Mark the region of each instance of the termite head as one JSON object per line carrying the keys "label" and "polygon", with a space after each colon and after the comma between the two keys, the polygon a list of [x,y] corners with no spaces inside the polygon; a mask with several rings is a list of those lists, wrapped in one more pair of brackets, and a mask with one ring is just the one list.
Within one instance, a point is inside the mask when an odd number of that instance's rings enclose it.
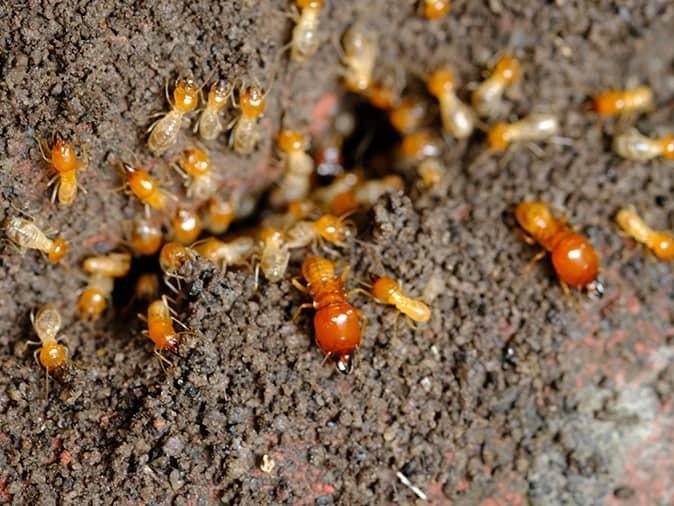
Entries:
{"label": "termite head", "polygon": [[261,89],[258,85],[254,85],[246,87],[242,90],[240,100],[240,106],[244,115],[253,118],[255,118],[263,114],[265,109],[265,96]]}
{"label": "termite head", "polygon": [[313,9],[317,10],[322,8],[322,0],[296,0],[297,7],[301,9],[310,8],[308,9]]}
{"label": "termite head", "polygon": [[185,113],[193,110],[197,107],[199,99],[199,89],[195,82],[192,78],[182,78],[177,80],[173,94],[174,102],[174,107],[180,112]]}
{"label": "termite head", "polygon": [[454,75],[449,69],[442,67],[433,72],[427,82],[427,88],[432,95],[436,97],[441,97],[453,92],[456,83]]}
{"label": "termite head", "polygon": [[55,169],[59,172],[67,172],[76,169],[78,163],[76,154],[73,145],[62,140],[61,135],[57,135],[51,149],[51,161]]}
{"label": "termite head", "polygon": [[203,176],[209,173],[211,169],[211,161],[208,154],[205,150],[195,147],[184,149],[181,158],[181,166],[185,172],[192,176]]}
{"label": "termite head", "polygon": [[554,219],[549,210],[545,205],[539,202],[526,201],[519,204],[516,209],[515,214],[517,220],[521,227],[530,235],[534,238],[544,236],[547,232],[554,221]]}
{"label": "termite head", "polygon": [[403,139],[401,147],[404,158],[408,160],[422,160],[429,157],[436,157],[440,155],[441,148],[438,140],[429,131],[421,131],[405,135]]}
{"label": "termite head", "polygon": [[304,135],[297,131],[288,129],[283,129],[279,135],[277,141],[281,150],[285,152],[298,151],[302,151],[306,150],[306,139]]}
{"label": "termite head", "polygon": [[225,105],[232,91],[232,85],[224,80],[220,80],[213,84],[209,92],[208,99],[208,105],[218,110],[222,109]]}
{"label": "termite head", "polygon": [[494,68],[494,74],[505,83],[509,85],[518,80],[521,76],[521,65],[518,59],[510,55],[506,55],[499,59]]}
{"label": "termite head", "polygon": [[69,248],[67,241],[61,238],[57,238],[53,243],[53,245],[47,256],[50,261],[56,263],[64,258],[68,252]]}
{"label": "termite head", "polygon": [[39,353],[39,360],[42,366],[50,373],[54,372],[55,370],[67,366],[68,352],[66,347],[60,344],[54,342],[42,346]]}

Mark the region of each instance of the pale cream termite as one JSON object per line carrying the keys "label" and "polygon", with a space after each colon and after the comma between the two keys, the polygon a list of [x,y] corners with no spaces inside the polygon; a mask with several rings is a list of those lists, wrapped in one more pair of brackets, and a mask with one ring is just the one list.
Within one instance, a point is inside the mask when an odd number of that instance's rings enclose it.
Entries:
{"label": "pale cream termite", "polygon": [[343,46],[343,54],[341,58],[344,67],[342,72],[346,89],[349,91],[362,94],[368,91],[372,83],[373,73],[378,52],[376,37],[371,32],[367,31],[360,26],[354,26],[345,33],[342,40]]}
{"label": "pale cream termite", "polygon": [[265,108],[265,95],[259,85],[254,84],[249,86],[242,86],[240,94],[238,106],[241,110],[241,113],[235,121],[230,140],[230,144],[238,154],[249,154],[253,152],[260,138],[260,134],[258,120],[264,112]]}
{"label": "pale cream termite", "polygon": [[168,149],[176,143],[177,139],[185,114],[193,110],[197,107],[199,99],[199,90],[192,78],[177,79],[173,93],[173,101],[171,104],[171,110],[167,113],[150,127],[150,135],[148,139],[148,147],[155,155],[159,155]]}
{"label": "pale cream termite", "polygon": [[475,114],[471,108],[460,100],[456,94],[456,81],[454,76],[447,68],[440,68],[433,73],[428,80],[427,85],[428,90],[439,101],[442,122],[444,131],[451,134],[458,139],[463,139],[469,137],[473,132],[476,120]]}
{"label": "pale cream termite", "polygon": [[223,80],[219,80],[211,88],[209,92],[206,105],[199,118],[197,124],[199,134],[202,139],[207,140],[215,140],[225,128],[220,117],[220,114],[232,92],[233,88],[231,84]]}
{"label": "pale cream termite", "polygon": [[642,161],[646,161],[661,156],[674,161],[674,135],[665,136],[660,138],[652,139],[645,136],[635,130],[631,130],[628,132],[619,134],[614,137],[612,145],[613,151],[620,156],[629,160]]}
{"label": "pale cream termite", "polygon": [[296,0],[297,7],[301,9],[301,13],[297,18],[297,22],[292,34],[291,49],[291,59],[298,62],[301,62],[311,57],[317,51],[319,44],[318,30],[319,26],[319,16],[322,9],[322,0]]}
{"label": "pale cream termite", "polygon": [[267,279],[273,283],[278,282],[282,280],[286,272],[290,257],[290,251],[286,244],[286,239],[283,233],[279,229],[268,227],[263,227],[259,235],[261,243],[261,251],[259,255],[259,263],[256,267],[255,279],[257,285],[258,271],[261,270]]}
{"label": "pale cream termite", "polygon": [[192,245],[193,250],[203,258],[212,262],[224,269],[231,265],[240,265],[245,263],[249,259],[253,252],[255,247],[255,241],[250,237],[241,237],[226,242],[214,237],[209,237]]}
{"label": "pale cream termite", "polygon": [[290,202],[305,198],[309,193],[311,186],[311,177],[314,171],[314,160],[306,153],[307,143],[304,135],[294,130],[285,129],[279,134],[278,145],[283,152],[285,158],[286,170],[283,178],[279,185],[270,195],[270,202],[275,207],[280,207]]}
{"label": "pale cream termite", "polygon": [[51,262],[56,263],[62,260],[68,251],[68,244],[64,239],[60,238],[53,240],[48,238],[45,234],[36,224],[29,220],[18,217],[9,217],[5,220],[4,227],[5,233],[8,239],[22,251],[28,249],[35,249],[44,253]]}
{"label": "pale cream termite", "polygon": [[485,117],[491,116],[497,108],[502,98],[505,88],[512,84],[520,78],[522,72],[519,60],[510,55],[505,55],[498,60],[489,78],[482,82],[472,95],[472,104],[474,109],[478,116]]}
{"label": "pale cream termite", "polygon": [[531,141],[539,141],[548,139],[559,133],[559,123],[556,115],[543,113],[533,113],[513,123],[498,123],[491,127],[488,132],[488,143],[491,148],[495,150],[505,150],[512,142]]}
{"label": "pale cream termite", "polygon": [[674,260],[674,235],[665,231],[658,231],[654,230],[638,215],[634,209],[625,208],[620,210],[616,216],[616,221],[623,230],[637,241],[648,247],[659,259],[667,261]]}

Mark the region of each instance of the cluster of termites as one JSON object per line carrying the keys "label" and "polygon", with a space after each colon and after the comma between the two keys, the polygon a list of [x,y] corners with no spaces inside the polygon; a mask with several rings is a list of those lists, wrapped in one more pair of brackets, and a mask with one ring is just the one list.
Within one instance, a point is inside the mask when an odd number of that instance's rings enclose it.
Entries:
{"label": "cluster of termites", "polygon": [[[424,75],[422,92],[407,92],[404,77],[378,74],[379,33],[359,22],[346,29],[339,40],[339,77],[345,90],[383,112],[400,141],[394,158],[400,171],[366,179],[361,170],[346,170],[343,162],[344,144],[353,131],[353,118],[341,113],[315,143],[301,126],[281,127],[275,136],[282,173],[266,198],[269,209],[257,225],[226,234],[238,219],[248,217],[258,205],[256,196],[222,190],[226,175],[213,165],[210,148],[227,131],[227,145],[239,156],[254,153],[263,135],[260,124],[273,78],[265,90],[256,79],[233,81],[222,79],[200,85],[192,77],[179,77],[166,97],[170,108],[148,127],[147,149],[158,160],[179,149],[169,164],[182,181],[185,191],[173,193],[169,185],[138,160],[121,160],[117,167],[126,193],[138,202],[138,215],[124,226],[125,241],[113,251],[86,257],[81,265],[84,277],[76,312],[83,321],[97,321],[111,304],[115,281],[130,274],[134,257],[156,257],[159,272],[141,272],[137,277],[134,298],[148,308],[139,316],[162,364],[171,364],[165,353],[179,354],[182,336],[191,331],[178,320],[172,295],[179,296],[183,287],[183,267],[200,258],[222,269],[251,269],[257,291],[262,277],[272,284],[287,279],[294,258],[301,257],[300,277],[291,277],[292,285],[312,300],[300,305],[293,320],[306,308],[314,309],[315,342],[327,357],[333,357],[339,372],[350,373],[366,327],[367,316],[349,300],[361,293],[382,304],[391,305],[412,322],[423,323],[431,320],[431,308],[419,298],[409,297],[395,279],[381,274],[351,290],[347,289],[349,267],[339,260],[359,233],[353,215],[370,209],[386,194],[404,191],[411,175],[425,188],[437,188],[449,177],[442,161],[447,144],[470,139],[481,129],[489,152],[505,151],[513,143],[533,143],[556,138],[561,129],[556,114],[536,112],[509,122],[502,119],[509,89],[524,77],[524,62],[509,52],[496,57],[485,79],[474,85],[468,100],[451,66],[442,64]],[[572,288],[600,296],[604,288],[599,280],[600,260],[590,241],[539,201],[524,201],[514,207],[514,215],[527,241],[543,247],[534,260],[549,255],[564,292]],[[81,187],[76,176],[88,166],[86,150],[57,134],[38,143],[42,158],[53,174],[51,201],[66,206],[73,204]],[[288,64],[304,64],[316,54],[325,39],[320,27],[325,8],[323,0],[297,0],[293,4],[291,41],[278,54],[288,51]],[[43,231],[31,218],[13,215],[4,222],[5,237],[20,251],[40,250],[50,262],[61,262],[68,252],[68,242],[56,234]],[[48,374],[68,365],[68,348],[58,342],[62,321],[60,311],[48,303],[30,317],[40,342],[35,358]],[[592,108],[597,115],[627,118],[654,108],[654,95],[649,87],[640,86],[624,91],[608,91],[593,98]],[[674,135],[651,139],[631,128],[614,136],[613,151],[628,160],[643,161],[661,156],[674,160]],[[615,219],[620,228],[663,260],[674,260],[674,237],[669,232],[652,230],[632,207],[619,210]],[[423,0],[415,3],[419,15],[433,21],[449,13],[449,0]],[[224,119],[229,106],[235,111],[229,122]],[[203,104],[202,88],[209,90]]]}

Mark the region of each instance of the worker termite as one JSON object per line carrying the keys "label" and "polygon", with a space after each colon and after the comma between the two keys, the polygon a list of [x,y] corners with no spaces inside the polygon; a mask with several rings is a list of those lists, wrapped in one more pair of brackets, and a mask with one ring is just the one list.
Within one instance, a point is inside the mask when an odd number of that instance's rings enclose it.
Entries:
{"label": "worker termite", "polygon": [[239,103],[235,106],[241,109],[241,114],[235,119],[234,124],[230,138],[230,144],[238,154],[249,154],[253,152],[260,138],[260,134],[258,120],[264,112],[265,108],[265,99],[266,95],[258,84],[251,85],[242,85],[239,98]]}
{"label": "worker termite", "polygon": [[292,32],[291,51],[291,58],[293,61],[302,62],[314,55],[318,48],[319,44],[318,30],[319,26],[319,16],[323,6],[321,0],[296,0],[297,7],[301,9],[301,13],[296,18],[296,25]]}
{"label": "worker termite", "polygon": [[206,207],[203,221],[206,229],[213,234],[219,235],[225,232],[236,217],[236,204],[235,199],[222,199],[217,196],[213,196],[208,202]]}
{"label": "worker termite", "polygon": [[431,317],[431,309],[424,303],[419,300],[413,299],[404,294],[397,282],[391,278],[383,276],[377,279],[371,287],[371,293],[361,290],[362,292],[372,296],[377,302],[395,306],[397,310],[415,322],[423,323],[428,321]]}
{"label": "worker termite", "polygon": [[406,134],[414,131],[419,128],[426,117],[428,112],[427,104],[423,101],[414,97],[409,96],[404,98],[401,102],[392,108],[389,112],[389,119],[394,128],[401,134]]}
{"label": "worker termite", "polygon": [[163,235],[161,225],[158,223],[149,219],[137,218],[132,222],[129,237],[128,243],[137,254],[147,256],[156,254],[162,245]]}
{"label": "worker termite", "polygon": [[308,195],[311,185],[311,179],[314,169],[314,161],[306,152],[308,146],[305,136],[299,132],[293,130],[285,129],[279,134],[278,141],[279,148],[284,152],[286,169],[284,176],[278,187],[270,194],[270,201],[274,207],[279,207],[292,201],[302,199]]}
{"label": "worker termite", "polygon": [[217,138],[224,129],[220,114],[232,92],[233,88],[231,84],[223,80],[218,80],[210,89],[205,107],[201,113],[194,130],[198,130],[200,137],[205,140],[213,140]]}
{"label": "worker termite", "polygon": [[645,85],[641,85],[627,90],[612,90],[604,92],[594,98],[593,105],[593,110],[603,116],[613,116],[634,113],[646,112],[654,109],[654,96],[651,88]]}
{"label": "worker termite", "polygon": [[428,131],[421,131],[409,134],[404,137],[401,144],[401,150],[404,161],[415,164],[417,172],[422,179],[425,186],[430,187],[437,185],[440,181],[445,171],[439,159],[441,151],[441,145],[440,140],[436,138]]}
{"label": "worker termite", "polygon": [[317,206],[311,199],[301,199],[293,201],[288,204],[288,208],[286,212],[273,214],[265,217],[263,224],[264,227],[274,228],[282,230],[286,230],[293,226],[297,222],[306,218],[313,214],[317,211]]}
{"label": "worker termite", "polygon": [[62,319],[60,313],[57,308],[50,304],[41,307],[36,314],[31,313],[31,322],[35,332],[40,340],[39,344],[40,348],[36,350],[34,355],[35,359],[45,370],[46,375],[45,380],[45,386],[46,392],[48,395],[48,376],[57,370],[65,368],[68,364],[68,348],[58,342],[57,335],[62,325]]}
{"label": "worker termite", "polygon": [[472,95],[472,105],[478,116],[483,117],[493,116],[501,101],[504,91],[507,86],[511,85],[520,78],[522,72],[519,60],[510,55],[505,55],[498,60],[489,78],[482,82]]}
{"label": "worker termite", "polygon": [[168,89],[167,92],[167,100],[171,106],[171,110],[160,119],[151,125],[149,129],[150,133],[148,140],[148,147],[155,155],[159,155],[175,144],[184,119],[185,115],[193,110],[197,107],[199,99],[199,89],[193,79],[189,78],[181,78],[176,81],[173,93],[173,102],[168,96]]}
{"label": "worker termite", "polygon": [[382,196],[388,193],[394,193],[404,190],[404,182],[400,176],[394,175],[389,175],[382,178],[367,180],[357,185],[352,189],[335,196],[331,204],[332,212],[339,216],[345,215],[361,207],[365,208],[369,208],[375,205]]}
{"label": "worker termite", "polygon": [[541,259],[547,252],[551,253],[553,266],[564,289],[568,294],[568,286],[578,289],[584,288],[589,292],[600,297],[603,293],[603,286],[597,280],[599,269],[599,258],[593,247],[585,237],[573,231],[562,221],[554,218],[548,208],[540,202],[526,201],[519,204],[515,211],[516,220],[528,235],[525,239],[530,243],[538,242],[545,250],[534,257],[534,261]]}
{"label": "worker termite", "polygon": [[467,138],[473,132],[476,120],[475,115],[471,108],[461,101],[456,94],[455,86],[456,82],[454,75],[447,68],[439,68],[430,77],[427,82],[427,87],[429,91],[438,101],[440,105],[440,111],[444,131],[459,139]]}
{"label": "worker termite", "polygon": [[345,221],[343,216],[339,217],[329,214],[325,214],[315,221],[301,221],[292,226],[287,232],[288,241],[287,246],[292,249],[305,247],[318,242],[326,241],[337,246],[342,247],[346,247],[346,241],[354,235],[354,224],[349,221]]}
{"label": "worker termite", "polygon": [[559,132],[559,123],[557,118],[554,114],[538,113],[533,113],[513,123],[508,123],[500,122],[491,127],[488,132],[488,143],[490,148],[496,150],[505,150],[512,142],[531,141],[538,141],[548,139]]}
{"label": "worker termite", "polygon": [[[180,287],[180,279],[183,279],[179,274],[180,269],[188,262],[195,259],[196,255],[193,249],[176,242],[168,242],[163,245],[159,255],[159,265],[164,274],[164,281],[173,291],[178,292]],[[171,284],[170,279],[173,278],[178,282],[178,289]]]}
{"label": "worker termite", "polygon": [[179,207],[172,221],[173,234],[175,241],[185,245],[193,243],[198,237],[202,230],[201,218],[197,212],[191,209]]}
{"label": "worker termite", "polygon": [[354,354],[358,348],[365,330],[366,321],[364,315],[347,302],[348,295],[343,287],[348,274],[348,269],[344,270],[340,276],[336,275],[334,264],[329,260],[321,257],[311,256],[302,261],[301,273],[307,283],[305,287],[297,278],[292,278],[292,284],[303,293],[309,294],[314,302],[300,305],[293,319],[294,321],[303,309],[310,308],[315,308],[314,322],[315,338],[318,345],[326,355],[326,359],[335,355],[337,368],[341,373],[346,374],[350,373],[353,367]]}
{"label": "worker termite", "polygon": [[105,256],[96,256],[85,259],[83,266],[84,271],[90,274],[88,284],[79,297],[78,306],[80,319],[93,321],[99,318],[105,309],[113,291],[114,279],[126,276],[130,269],[132,256],[128,253],[112,253]]}
{"label": "worker termite", "polygon": [[256,287],[260,268],[268,281],[274,283],[281,281],[285,274],[290,258],[290,252],[285,242],[285,238],[283,234],[280,230],[269,227],[264,227],[260,232],[259,236],[262,244],[261,251],[259,255],[259,263],[256,267],[255,273]]}
{"label": "worker termite", "polygon": [[155,300],[148,306],[147,317],[140,315],[141,319],[146,320],[147,328],[142,333],[152,341],[154,345],[154,352],[161,361],[172,365],[171,361],[162,355],[162,352],[167,350],[175,354],[178,354],[178,347],[180,343],[181,333],[177,332],[172,324],[175,322],[187,330],[189,328],[181,322],[174,316],[175,312],[169,306],[167,297],[165,295],[160,299]]}
{"label": "worker termite", "polygon": [[197,200],[205,200],[211,197],[217,190],[219,183],[218,179],[212,169],[212,165],[210,157],[205,150],[197,147],[193,147],[184,150],[181,155],[179,164],[180,168],[173,166],[185,179],[187,184],[187,194],[189,198],[193,198]]}
{"label": "worker termite", "polygon": [[[45,161],[53,166],[57,173],[49,182],[48,186],[54,185],[54,190],[50,201],[55,202],[57,195],[60,204],[65,205],[71,205],[74,201],[78,190],[77,173],[78,170],[86,170],[88,163],[86,155],[81,159],[78,159],[73,145],[64,141],[58,133],[50,149],[46,140],[38,143],[42,157]],[[45,150],[50,151],[50,156],[45,156]]]}
{"label": "worker termite", "polygon": [[371,86],[374,68],[378,52],[376,36],[371,32],[364,29],[360,26],[353,26],[344,35],[342,40],[343,46],[343,53],[341,56],[341,60],[344,66],[342,72],[344,79],[344,84],[347,90],[356,93],[366,93]]}
{"label": "worker termite", "polygon": [[662,260],[669,261],[674,260],[674,235],[665,231],[655,231],[642,220],[633,209],[624,208],[617,213],[616,217],[616,221],[623,230],[637,241],[643,244],[653,251],[656,257]]}
{"label": "worker termite", "polygon": [[69,248],[66,240],[59,238],[53,240],[48,238],[42,230],[33,222],[24,218],[18,217],[8,217],[5,221],[4,225],[5,235],[22,252],[27,249],[34,249],[43,252],[51,262],[56,263],[60,262],[67,253]]}
{"label": "worker termite", "polygon": [[228,266],[245,264],[253,253],[255,246],[255,241],[250,237],[240,237],[227,242],[213,237],[209,237],[193,245],[194,251],[202,257],[221,267],[225,270]]}
{"label": "worker termite", "polygon": [[323,207],[329,206],[336,196],[352,189],[360,182],[361,178],[356,172],[347,172],[336,178],[328,185],[318,188],[311,193],[311,199]]}
{"label": "worker termite", "polygon": [[126,186],[130,192],[134,195],[145,205],[157,210],[165,210],[168,205],[168,199],[173,197],[161,188],[158,183],[147,171],[140,167],[135,167],[130,164],[124,163],[122,166],[127,178]]}
{"label": "worker termite", "polygon": [[655,139],[648,138],[635,130],[631,130],[628,132],[619,134],[614,137],[612,145],[613,151],[620,156],[629,160],[642,161],[646,161],[662,155],[667,159],[674,160],[674,135],[670,135]]}
{"label": "worker termite", "polygon": [[451,0],[421,0],[419,6],[420,13],[429,20],[437,20],[447,15],[451,6]]}

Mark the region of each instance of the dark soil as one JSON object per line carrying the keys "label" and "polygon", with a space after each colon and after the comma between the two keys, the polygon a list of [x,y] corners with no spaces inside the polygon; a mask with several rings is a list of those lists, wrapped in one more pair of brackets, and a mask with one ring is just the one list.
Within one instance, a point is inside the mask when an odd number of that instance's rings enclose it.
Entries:
{"label": "dark soil", "polygon": [[[634,204],[657,229],[674,225],[674,173],[671,162],[629,163],[614,157],[608,147],[617,122],[598,119],[586,110],[587,97],[597,90],[638,81],[653,86],[659,109],[637,122],[642,131],[654,133],[674,123],[674,9],[670,2],[456,2],[447,20],[432,24],[415,16],[413,2],[332,0],[320,20],[324,41],[318,54],[300,67],[282,57],[263,124],[264,140],[253,157],[239,157],[224,149],[215,162],[228,187],[262,191],[278,176],[272,139],[282,122],[319,130],[325,108],[339,91],[338,58],[333,41],[356,19],[380,33],[381,65],[421,74],[448,60],[464,84],[478,80],[494,54],[509,47],[525,61],[525,79],[508,93],[507,117],[535,111],[557,112],[569,144],[516,145],[503,154],[487,154],[481,134],[462,144],[449,141],[444,157],[450,178],[434,192],[415,190],[382,201],[362,221],[359,239],[344,253],[357,281],[382,270],[400,280],[412,295],[434,295],[431,323],[412,330],[392,310],[360,297],[354,302],[369,318],[353,375],[343,376],[323,360],[312,338],[310,313],[291,323],[292,314],[305,298],[286,281],[255,290],[248,270],[220,272],[204,262],[188,266],[183,318],[194,331],[165,375],[132,312],[119,305],[93,326],[76,320],[76,301],[83,282],[78,266],[84,256],[118,247],[126,220],[143,211],[135,200],[111,189],[121,184],[115,166],[131,149],[153,172],[179,183],[168,167],[181,146],[154,161],[143,144],[152,113],[165,109],[164,82],[189,73],[202,82],[213,74],[270,83],[276,51],[287,41],[292,24],[284,15],[290,2],[196,1],[133,8],[122,2],[30,2],[0,7],[0,190],[0,219],[24,209],[46,228],[59,229],[74,245],[65,266],[53,266],[33,251],[22,256],[4,245],[0,255],[0,502],[19,504],[206,504],[218,501],[241,504],[413,504],[418,498],[395,477],[401,471],[436,504],[672,504],[674,500],[674,364],[674,280],[671,268],[617,234],[612,218],[621,205]],[[535,251],[516,235],[511,209],[523,198],[540,198],[581,225],[601,255],[606,296],[598,302],[577,294],[578,307],[564,295],[547,260],[522,275]],[[69,209],[49,203],[48,174],[33,137],[46,137],[55,129],[87,146],[91,167],[80,179],[88,191]],[[66,376],[51,381],[49,402],[44,399],[44,372],[33,362],[29,312],[48,301],[58,305],[66,322],[64,334],[75,364]],[[264,454],[276,462],[271,474],[259,469]],[[297,274],[301,254],[289,268],[289,277]]]}

